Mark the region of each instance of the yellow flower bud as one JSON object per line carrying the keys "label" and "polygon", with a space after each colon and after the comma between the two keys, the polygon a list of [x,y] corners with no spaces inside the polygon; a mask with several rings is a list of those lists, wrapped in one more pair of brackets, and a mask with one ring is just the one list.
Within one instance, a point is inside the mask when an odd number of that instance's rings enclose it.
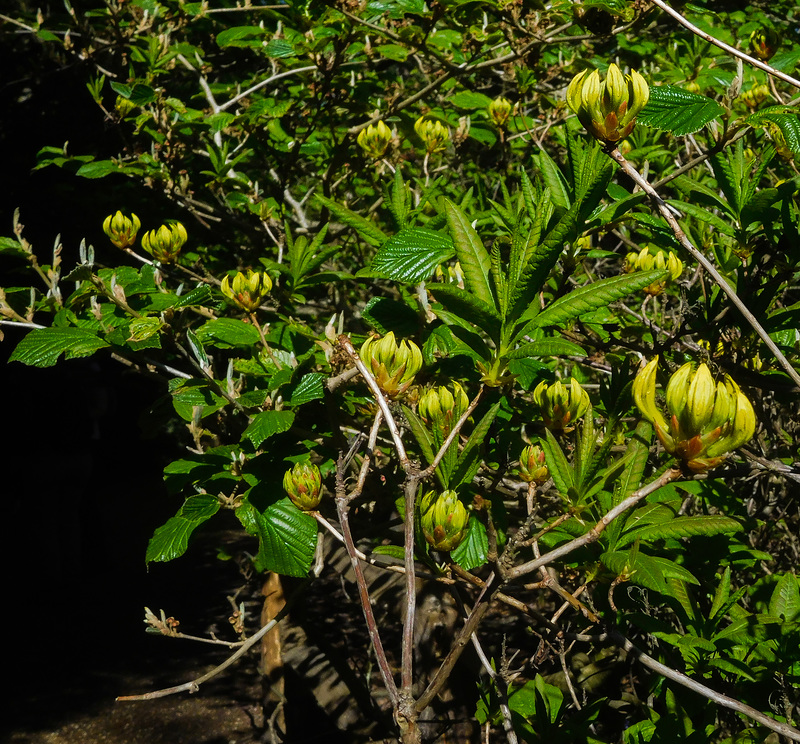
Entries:
{"label": "yellow flower bud", "polygon": [[179,221],[171,221],[156,230],[152,230],[144,234],[141,239],[142,247],[157,260],[163,263],[171,263],[176,259],[188,237],[185,227]]}
{"label": "yellow flower bud", "polygon": [[394,398],[403,393],[409,388],[423,364],[422,354],[418,346],[412,341],[403,340],[397,345],[393,331],[382,337],[370,337],[363,343],[359,353],[361,360],[371,371],[380,389],[390,398]]}
{"label": "yellow flower bud", "polygon": [[446,126],[440,121],[420,117],[415,123],[415,130],[425,146],[426,150],[429,154],[440,151],[445,149],[450,138],[450,133]]}
{"label": "yellow flower bud", "polygon": [[487,110],[490,118],[498,128],[503,128],[507,123],[513,109],[513,104],[506,98],[501,96],[491,101]]}
{"label": "yellow flower bud", "polygon": [[357,137],[357,141],[359,145],[364,151],[367,156],[373,159],[379,159],[383,157],[392,139],[392,133],[388,126],[381,120],[375,124],[371,124],[360,131]]}
{"label": "yellow flower bud", "polygon": [[762,27],[753,31],[750,37],[750,48],[754,56],[765,62],[772,58],[777,51],[781,44],[781,39],[778,33],[774,29],[767,27]]}
{"label": "yellow flower bud", "polygon": [[684,462],[691,471],[702,472],[721,463],[729,452],[739,447],[752,437],[756,426],[755,416],[751,403],[727,374],[724,381],[715,383],[707,366],[703,363],[695,370],[692,363],[686,363],[671,376],[666,389],[666,406],[669,418],[665,418],[658,409],[655,399],[655,376],[658,362],[656,357],[640,371],[633,383],[633,399],[646,420],[650,421],[666,451]]}
{"label": "yellow flower bud", "polygon": [[254,312],[262,303],[264,298],[268,295],[272,288],[272,281],[267,273],[248,270],[246,275],[239,271],[231,280],[230,275],[226,275],[221,282],[221,290],[224,295],[247,312]]}
{"label": "yellow flower bud", "polygon": [[671,250],[668,254],[662,250],[657,250],[654,255],[646,246],[638,253],[632,252],[627,255],[625,261],[625,270],[630,273],[636,271],[649,271],[655,269],[666,269],[669,273],[665,278],[651,284],[644,288],[644,292],[651,295],[659,295],[670,282],[679,279],[683,271],[683,264]]}
{"label": "yellow flower bud", "polygon": [[468,511],[457,495],[455,491],[448,490],[437,496],[434,491],[426,494],[421,501],[421,526],[426,539],[433,549],[441,551],[451,551],[458,547],[466,535],[469,517]]}
{"label": "yellow flower bud", "polygon": [[563,429],[581,417],[589,410],[591,404],[587,393],[575,379],[571,377],[569,389],[559,380],[549,386],[544,380],[533,391],[533,400],[540,408],[545,426],[551,429]]}
{"label": "yellow flower bud", "polygon": [[628,136],[634,128],[636,118],[649,99],[649,86],[643,77],[635,70],[625,77],[615,64],[610,63],[605,80],[601,80],[599,71],[589,72],[585,70],[578,74],[569,85],[566,96],[569,107],[577,114],[580,121],[591,134],[603,142],[613,144]]}
{"label": "yellow flower bud", "polygon": [[519,459],[519,464],[517,470],[518,477],[524,482],[541,484],[548,480],[549,476],[549,471],[546,464],[544,451],[537,445],[529,445],[523,449]]}
{"label": "yellow flower bud", "polygon": [[419,400],[418,407],[419,414],[426,422],[434,426],[446,437],[469,406],[469,399],[459,382],[453,382],[453,391],[444,386],[429,389],[422,394]]}
{"label": "yellow flower bud", "polygon": [[130,218],[124,216],[119,209],[113,216],[109,215],[103,222],[103,229],[113,244],[119,248],[124,249],[134,245],[138,231],[141,226],[141,222],[135,214],[131,213]]}
{"label": "yellow flower bud", "polygon": [[283,480],[283,486],[291,501],[300,509],[304,511],[312,511],[317,508],[321,500],[322,489],[321,474],[317,466],[308,462],[299,462],[291,469],[286,471]]}

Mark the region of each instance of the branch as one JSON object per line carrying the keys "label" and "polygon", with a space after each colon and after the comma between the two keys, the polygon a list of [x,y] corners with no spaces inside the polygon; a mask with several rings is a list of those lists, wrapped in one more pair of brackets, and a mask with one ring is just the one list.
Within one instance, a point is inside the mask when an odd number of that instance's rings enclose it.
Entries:
{"label": "branch", "polygon": [[679,478],[682,474],[678,468],[670,468],[652,482],[640,488],[603,516],[592,529],[583,535],[568,542],[540,557],[509,569],[506,574],[507,580],[512,580],[537,570],[541,567],[563,557],[584,546],[597,541],[601,534],[612,521],[643,499],[663,486]]}
{"label": "branch", "polygon": [[730,54],[747,62],[751,65],[800,89],[800,81],[751,56],[717,39],[686,20],[683,16],[661,0],[651,0],[653,4],[660,8],[697,36],[722,49]]}
{"label": "branch", "polygon": [[710,275],[763,341],[795,384],[800,388],[800,376],[765,330],[713,264],[691,243],[665,201],[639,172],[625,158],[616,147],[607,151],[609,156],[620,165],[625,173],[648,194],[680,243]]}

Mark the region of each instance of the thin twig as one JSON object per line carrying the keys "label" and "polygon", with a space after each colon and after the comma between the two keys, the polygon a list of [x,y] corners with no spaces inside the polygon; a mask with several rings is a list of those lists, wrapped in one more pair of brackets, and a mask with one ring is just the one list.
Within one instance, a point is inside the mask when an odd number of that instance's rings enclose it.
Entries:
{"label": "thin twig", "polygon": [[669,206],[659,194],[625,157],[620,152],[617,147],[608,150],[609,156],[620,165],[625,173],[648,194],[680,243],[710,275],[766,345],[795,384],[800,388],[800,376],[763,327],[716,268],[689,240],[673,214]]}

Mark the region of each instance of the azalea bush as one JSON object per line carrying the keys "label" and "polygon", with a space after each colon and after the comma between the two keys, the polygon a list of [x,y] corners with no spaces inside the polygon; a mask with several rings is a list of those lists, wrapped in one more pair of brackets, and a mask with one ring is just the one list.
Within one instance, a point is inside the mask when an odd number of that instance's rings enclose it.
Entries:
{"label": "azalea bush", "polygon": [[[78,152],[64,142],[42,142],[36,167],[72,173],[88,239],[45,253],[27,239],[25,225],[47,214],[15,214],[0,247],[13,279],[0,292],[0,315],[13,362],[42,368],[97,354],[164,381],[152,415],[175,438],[176,458],[164,469],[164,494],[175,510],[143,549],[147,562],[193,561],[193,537],[233,520],[249,543],[239,562],[285,595],[259,612],[240,611],[228,640],[241,653],[266,637],[333,572],[350,582],[352,615],[369,644],[345,686],[375,702],[341,725],[354,742],[382,736],[417,743],[458,731],[463,740],[643,742],[799,740],[800,593],[794,572],[797,558],[799,217],[796,9],[624,3],[397,2],[252,4],[139,0],[8,15],[2,33],[22,51],[65,67],[78,64],[98,117],[118,134],[118,146]],[[423,632],[431,594],[450,610],[433,637]],[[150,629],[181,636],[167,609],[145,614]],[[279,715],[264,736],[291,742],[293,734]],[[108,183],[128,196],[107,210]],[[392,603],[374,600],[388,576]]]}

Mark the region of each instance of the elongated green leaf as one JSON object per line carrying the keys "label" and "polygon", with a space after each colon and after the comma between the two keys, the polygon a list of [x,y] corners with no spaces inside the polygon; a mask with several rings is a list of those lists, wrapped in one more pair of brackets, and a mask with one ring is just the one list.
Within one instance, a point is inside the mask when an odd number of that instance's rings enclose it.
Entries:
{"label": "elongated green leaf", "polygon": [[709,618],[713,619],[720,611],[727,601],[730,595],[731,577],[731,571],[730,566],[726,566],[721,579],[714,596],[709,614]]}
{"label": "elongated green leaf", "polygon": [[390,238],[374,222],[339,204],[338,203],[319,194],[315,194],[314,198],[330,211],[333,216],[343,223],[353,228],[358,233],[361,238],[374,245],[379,246],[385,243]]}
{"label": "elongated green leaf", "polygon": [[447,234],[423,228],[414,227],[404,229],[384,243],[373,258],[372,270],[384,278],[415,284],[429,278],[437,267],[455,255],[455,247],[452,240]]}
{"label": "elongated green leaf", "polygon": [[679,136],[690,134],[699,130],[707,123],[720,116],[725,112],[724,108],[714,100],[673,86],[656,86],[650,88],[649,101],[638,117],[638,122],[650,127],[671,132]]}
{"label": "elongated green leaf", "polygon": [[742,531],[743,527],[737,520],[721,515],[700,515],[694,516],[678,517],[664,523],[638,527],[624,533],[618,541],[618,548],[628,544],[637,539],[643,542],[650,542],[663,539],[677,539],[695,536],[707,536],[719,534],[728,534]]}
{"label": "elongated green leaf", "polygon": [[667,579],[678,579],[693,584],[699,583],[693,575],[674,562],[667,559],[648,555],[638,551],[632,556],[633,551],[624,550],[603,553],[600,558],[604,565],[614,573],[621,574],[625,571],[632,571],[630,578],[631,582],[662,593],[668,593],[669,589]]}
{"label": "elongated green leaf", "polygon": [[[408,423],[409,428],[417,442],[421,452],[427,463],[430,464],[434,461],[435,454],[433,450],[433,441],[428,430],[415,412],[410,408],[402,405],[402,409]],[[437,468],[437,475],[443,488],[447,487],[442,477],[441,473]]]}
{"label": "elongated green leaf", "polygon": [[535,317],[535,324],[539,327],[559,325],[616,301],[627,295],[640,290],[663,277],[667,273],[662,270],[654,270],[611,277],[574,290],[565,296],[558,299]]}
{"label": "elongated green leaf", "polygon": [[538,165],[543,182],[549,190],[552,201],[555,206],[565,212],[570,208],[572,200],[566,180],[556,164],[544,149],[540,149],[536,158],[536,164]]}
{"label": "elongated green leaf", "polygon": [[255,561],[256,569],[261,572],[270,571],[289,576],[302,577],[307,575],[314,558],[317,540],[316,521],[312,516],[298,509],[285,497],[269,506],[262,512],[253,507],[249,502],[236,509],[236,515],[250,534],[258,535],[259,541],[259,548]]}
{"label": "elongated green leaf", "polygon": [[254,416],[252,421],[242,435],[243,439],[247,439],[252,442],[253,446],[257,448],[268,438],[275,435],[286,431],[291,428],[294,421],[295,413],[291,411],[265,411]]}
{"label": "elongated green leaf", "polygon": [[573,470],[566,458],[563,451],[551,431],[546,429],[546,438],[541,441],[542,450],[544,451],[547,466],[557,488],[561,494],[566,495],[574,488],[575,482],[575,478]]}
{"label": "elongated green leaf", "polygon": [[451,558],[466,571],[481,567],[486,563],[488,552],[488,540],[485,525],[472,513],[469,519],[467,534],[461,544],[451,552]]}
{"label": "elongated green leaf", "polygon": [[769,605],[769,614],[776,617],[780,617],[787,621],[794,621],[800,614],[800,593],[797,578],[794,574],[786,573],[780,577],[771,597]]}
{"label": "elongated green leaf", "polygon": [[443,305],[452,313],[485,331],[495,342],[499,342],[501,326],[501,319],[494,307],[483,302],[477,297],[455,285],[449,284],[433,284],[428,287],[434,299]]}
{"label": "elongated green leaf", "polygon": [[160,527],[156,529],[148,544],[146,555],[146,563],[170,561],[186,553],[189,539],[193,531],[213,516],[219,511],[220,504],[216,497],[206,494],[189,497],[177,514]]}
{"label": "elongated green leaf", "polygon": [[746,123],[752,126],[766,127],[771,125],[776,127],[781,133],[787,145],[796,159],[800,159],[800,121],[798,117],[796,107],[788,106],[772,106],[756,112],[747,117]]}
{"label": "elongated green leaf", "polygon": [[568,340],[559,338],[546,338],[526,343],[516,349],[508,355],[508,359],[516,359],[533,357],[552,356],[586,356],[587,352],[582,347]]}
{"label": "elongated green leaf", "polygon": [[42,367],[48,367],[56,364],[60,355],[64,354],[66,359],[90,356],[98,350],[110,345],[94,333],[80,328],[66,327],[50,327],[41,329],[36,329],[27,334],[19,343],[9,358],[9,361],[18,361],[29,366]]}
{"label": "elongated green leaf", "polygon": [[232,318],[219,318],[208,321],[197,329],[196,335],[202,344],[219,346],[223,348],[238,347],[250,347],[260,343],[260,335],[255,327],[240,320]]}
{"label": "elongated green leaf", "polygon": [[653,430],[649,422],[641,421],[637,426],[632,437],[629,441],[625,457],[626,465],[617,482],[614,505],[619,503],[638,489],[642,479],[649,455],[649,449],[652,438]]}
{"label": "elongated green leaf", "polygon": [[701,205],[679,200],[671,199],[667,199],[667,203],[675,207],[680,211],[712,226],[721,233],[730,237],[734,237],[736,233],[730,223],[724,220],[705,207]]}
{"label": "elongated green leaf", "polygon": [[492,291],[489,277],[490,271],[490,257],[479,236],[462,210],[450,201],[445,200],[445,209],[448,226],[455,246],[455,251],[463,272],[466,287],[478,299],[490,307],[496,307],[495,299]]}
{"label": "elongated green leaf", "polygon": [[456,489],[462,484],[471,482],[475,472],[480,462],[481,448],[487,437],[491,426],[501,406],[501,402],[497,401],[487,412],[471,433],[458,459],[450,480],[449,488]]}

